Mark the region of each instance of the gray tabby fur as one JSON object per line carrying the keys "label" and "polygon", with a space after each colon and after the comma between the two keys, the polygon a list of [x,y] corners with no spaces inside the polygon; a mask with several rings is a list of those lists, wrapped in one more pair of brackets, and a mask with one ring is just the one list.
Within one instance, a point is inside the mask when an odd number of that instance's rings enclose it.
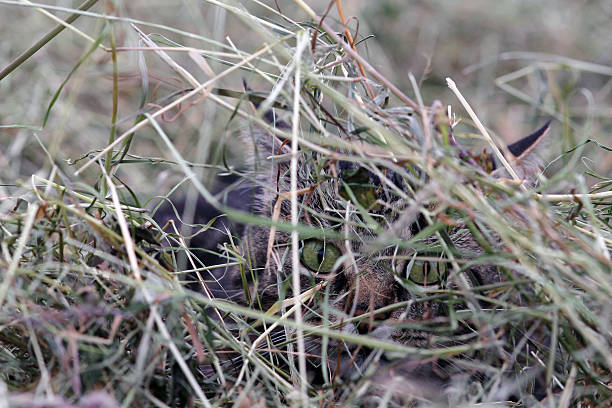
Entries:
{"label": "gray tabby fur", "polygon": [[[415,294],[399,283],[398,279],[415,250],[407,247],[390,246],[374,249],[375,234],[366,228],[357,226],[335,225],[326,218],[316,216],[323,213],[340,218],[355,207],[338,197],[338,182],[333,177],[318,185],[318,194],[302,195],[298,197],[303,206],[300,210],[301,222],[326,229],[340,231],[357,238],[351,241],[330,239],[325,240],[342,251],[341,261],[334,272],[327,274],[317,274],[300,264],[303,291],[320,282],[327,282],[327,288],[330,292],[328,324],[340,323],[357,316],[365,316],[361,323],[346,323],[342,330],[361,333],[414,347],[432,347],[431,332],[427,330],[407,329],[393,323],[409,322],[433,324],[445,313],[437,302],[411,302]],[[458,367],[436,367],[436,362],[422,364],[405,359],[398,362],[384,364],[371,377],[375,396],[390,392],[394,401],[400,404],[413,404],[420,399],[447,404],[452,401],[453,386],[465,379]],[[259,226],[247,226],[241,241],[242,254],[250,261],[256,274],[256,283],[251,282],[248,288],[251,300],[258,296],[264,310],[281,298],[291,297],[290,279],[292,268],[290,253],[290,233],[276,231],[272,239],[273,245],[269,248],[271,229]],[[251,166],[258,169],[253,174],[262,187],[256,198],[255,213],[272,219],[274,206],[279,198],[276,189],[283,193],[289,191],[289,144],[283,145],[279,139],[261,130],[254,130],[250,135],[256,145]],[[337,360],[338,347],[329,345],[327,350],[332,372],[337,372],[345,379],[368,371],[368,362],[381,359],[380,352],[375,357],[350,345],[344,345],[341,358]],[[414,234],[410,227],[417,218],[417,212],[409,206],[395,211],[381,211],[377,220],[386,219],[387,229],[381,242],[389,242],[388,237],[408,241]],[[530,185],[541,168],[541,161],[533,148],[543,137],[537,137],[513,161],[516,170]],[[473,259],[483,254],[483,250],[475,238],[459,224],[448,233],[453,246],[467,259]],[[478,264],[471,267],[464,284],[475,286],[500,283],[506,276],[494,266]],[[239,268],[228,269],[228,291],[235,294],[237,302],[248,303],[242,286],[243,277]],[[298,181],[298,189],[307,188],[312,181],[311,168],[305,165],[307,152],[301,150]],[[290,220],[289,200],[285,200],[281,205],[278,220]],[[343,204],[334,209],[319,199],[321,193],[326,197],[337,197]],[[320,339],[309,337],[309,353],[321,353]],[[372,314],[376,310],[403,301],[405,306],[386,313]],[[447,287],[461,289],[461,284],[454,278],[442,283]],[[507,178],[506,170],[498,168],[493,174],[499,178]],[[311,323],[320,324],[320,318],[308,315]],[[479,307],[478,303],[469,305],[469,299],[467,304],[459,307]],[[287,155],[280,159],[268,159],[276,155]],[[425,242],[435,243],[436,239],[430,236]],[[435,187],[425,183],[424,190]],[[466,332],[459,327],[457,334]],[[329,167],[323,171],[329,173]]]}

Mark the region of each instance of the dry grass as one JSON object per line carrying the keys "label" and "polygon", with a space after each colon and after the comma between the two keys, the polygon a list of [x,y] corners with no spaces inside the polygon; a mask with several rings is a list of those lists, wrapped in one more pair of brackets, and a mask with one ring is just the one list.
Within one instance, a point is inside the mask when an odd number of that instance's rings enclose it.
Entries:
{"label": "dry grass", "polygon": [[[416,65],[417,81],[380,56],[388,38],[401,39],[401,29],[385,34],[392,12],[377,22],[363,17],[356,40],[370,30],[381,36],[382,44],[369,40],[353,49],[335,33],[343,31],[336,7],[320,25],[326,4],[313,11],[298,1],[276,11],[275,1],[266,9],[256,2],[211,1],[201,2],[98,3],[2,80],[0,174],[0,397],[11,406],[272,406],[304,404],[326,406],[358,404],[372,373],[347,381],[327,377],[318,388],[309,388],[291,357],[298,345],[291,341],[278,342],[257,320],[284,327],[292,340],[312,336],[369,347],[389,359],[410,356],[462,364],[467,354],[487,377],[482,384],[464,389],[457,398],[466,406],[493,400],[500,387],[514,385],[529,366],[543,371],[548,385],[542,406],[609,406],[611,399],[612,331],[611,213],[610,99],[612,67],[589,33],[575,33],[584,55],[555,44],[562,56],[543,54],[541,42],[518,41],[516,48],[533,54],[505,54],[493,65],[484,65],[465,78],[452,71],[505,51],[503,39],[481,53],[465,44],[474,35],[442,37],[427,79]],[[209,189],[219,171],[243,176],[242,153],[234,138],[235,131],[257,125],[288,139],[300,136],[301,150],[310,157],[299,170],[305,185],[317,185],[317,171],[331,159],[353,161],[374,172],[393,171],[416,190],[400,196],[394,206],[423,213],[431,226],[419,237],[400,244],[361,208],[342,222],[372,231],[372,244],[423,248],[426,233],[439,238],[453,222],[462,222],[488,240],[493,230],[505,245],[475,260],[461,258],[439,241],[456,276],[474,262],[518,271],[520,280],[482,291],[422,291],[417,300],[447,302],[453,297],[473,299],[485,296],[491,308],[459,311],[455,318],[473,325],[475,331],[454,348],[414,348],[310,323],[312,314],[329,309],[321,288],[301,288],[313,303],[302,310],[304,323],[294,317],[295,308],[283,317],[187,290],[180,282],[186,277],[158,243],[169,236],[154,224],[148,211],[175,188],[216,202]],[[474,125],[439,78],[453,76],[481,119],[504,134],[522,134],[543,118],[555,118],[552,132],[556,159],[534,191],[498,181],[459,156],[471,145],[485,146]],[[56,24],[26,2],[0,1],[6,38],[2,61],[10,61]],[[415,15],[433,15],[437,26],[456,31],[485,10],[476,3],[470,14],[415,5]],[[218,204],[232,219],[313,235],[321,231],[237,212]],[[528,28],[529,10],[505,21],[498,12],[491,17],[517,38]],[[275,129],[259,115],[273,104],[292,129]],[[580,11],[586,18],[611,12],[605,2],[593,2]],[[516,353],[505,359],[482,352],[493,345]],[[414,49],[432,51],[427,37],[435,28],[423,25],[423,38]],[[331,209],[343,206],[340,196],[320,194]],[[65,18],[64,1],[42,9]],[[367,5],[371,15],[398,2]],[[518,396],[525,406],[538,406],[529,393]],[[459,124],[446,118],[446,104],[451,104]],[[259,97],[262,107],[258,113],[246,99]],[[549,7],[547,16],[554,21],[562,7]],[[236,250],[229,261],[248,265]],[[243,92],[243,80],[260,94]],[[402,22],[410,9],[395,13]],[[428,178],[415,179],[413,168]],[[390,191],[399,190],[390,182],[383,186]],[[452,126],[456,144],[447,137]],[[519,291],[525,303],[513,301]],[[388,46],[403,52],[412,47]],[[199,270],[206,279],[210,268]]]}

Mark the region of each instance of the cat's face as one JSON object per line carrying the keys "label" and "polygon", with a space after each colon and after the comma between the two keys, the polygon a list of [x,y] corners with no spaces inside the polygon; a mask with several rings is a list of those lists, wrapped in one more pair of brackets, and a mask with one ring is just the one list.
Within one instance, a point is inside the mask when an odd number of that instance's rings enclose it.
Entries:
{"label": "cat's face", "polygon": [[[455,259],[472,259],[483,253],[482,247],[465,225],[450,222],[443,228],[426,231],[436,214],[436,202],[432,201],[436,188],[415,169],[398,166],[387,168],[374,164],[362,166],[344,160],[322,160],[320,154],[303,149],[299,152],[298,181],[299,219],[305,230],[300,236],[300,273],[302,291],[322,283],[318,303],[307,306],[306,318],[312,323],[338,327],[351,333],[359,333],[415,347],[453,344],[452,335],[467,332],[465,327],[450,327],[448,295],[442,294],[442,290],[481,287],[501,282],[505,275],[492,266],[478,263],[463,269]],[[247,227],[241,246],[253,270],[233,270],[231,280],[237,288],[250,281],[249,291],[239,291],[242,302],[270,306],[278,300],[294,296],[291,291],[291,241],[289,233],[258,226]],[[288,192],[290,184],[288,152],[289,148],[271,135],[261,132],[256,135],[257,155],[262,162],[256,175],[262,189],[256,207],[259,214],[282,222],[291,218]],[[547,126],[508,149],[519,161],[523,175],[533,174],[537,168],[526,155],[539,140]],[[364,358],[350,353],[356,349],[345,345],[348,357],[340,359],[339,370],[351,370],[346,366],[359,364]],[[466,309],[466,303],[462,300],[451,306],[454,310]],[[319,345],[316,340],[311,340],[315,354]],[[416,209],[423,208],[424,200],[427,216]],[[273,160],[265,159],[275,155],[281,158]],[[328,355],[337,355],[337,350],[331,350]],[[447,255],[453,253],[452,262]]]}

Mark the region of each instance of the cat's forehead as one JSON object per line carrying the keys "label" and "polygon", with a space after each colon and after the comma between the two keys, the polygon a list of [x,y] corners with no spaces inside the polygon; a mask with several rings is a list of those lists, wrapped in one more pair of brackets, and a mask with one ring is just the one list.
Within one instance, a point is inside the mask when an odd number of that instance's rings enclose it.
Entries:
{"label": "cat's forehead", "polygon": [[[339,231],[344,228],[359,236],[375,235],[372,230],[389,227],[398,219],[413,202],[431,206],[441,199],[430,192],[419,198],[428,182],[427,174],[415,163],[371,158],[340,151],[335,156],[308,149],[307,145],[299,149],[297,156],[297,189],[300,223],[327,230]],[[254,136],[264,163],[257,176],[261,184],[265,186],[266,193],[260,199],[263,208],[273,216],[275,211],[282,221],[292,218],[289,196],[291,189],[291,152],[289,140],[282,140],[268,132],[259,132]],[[528,136],[508,146],[506,152],[514,156],[515,162],[520,168],[516,169],[525,178],[533,177],[541,169],[537,161],[532,161],[531,156],[549,128],[549,121],[544,126]],[[467,152],[456,146],[448,146],[443,154],[449,154],[452,160],[463,162],[477,171],[498,178],[503,178],[505,174],[491,154],[484,151],[477,153]],[[419,214],[414,214],[396,231],[394,236],[409,240],[421,227],[415,225]],[[437,166],[437,161],[450,158],[443,155],[433,161],[433,166]]]}

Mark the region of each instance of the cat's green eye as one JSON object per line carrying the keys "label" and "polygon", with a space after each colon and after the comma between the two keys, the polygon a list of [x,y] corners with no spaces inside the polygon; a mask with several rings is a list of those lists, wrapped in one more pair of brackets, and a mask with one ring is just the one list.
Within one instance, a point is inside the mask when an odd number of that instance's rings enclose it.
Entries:
{"label": "cat's green eye", "polygon": [[348,186],[357,202],[367,210],[378,210],[382,207],[377,201],[377,187],[371,184],[370,173],[366,168],[360,168],[356,170],[346,172],[342,175],[341,180],[343,182],[339,189],[339,195],[346,200],[351,200],[351,194],[347,191]]}
{"label": "cat's green eye", "polygon": [[341,255],[340,251],[334,244],[320,240],[314,239],[310,239],[303,242],[301,257],[302,264],[314,272],[321,273],[327,273],[331,272],[335,263]]}
{"label": "cat's green eye", "polygon": [[446,263],[441,259],[440,261],[418,260],[415,259],[407,265],[407,273],[410,280],[415,283],[423,286],[436,284],[443,278],[446,272]]}

